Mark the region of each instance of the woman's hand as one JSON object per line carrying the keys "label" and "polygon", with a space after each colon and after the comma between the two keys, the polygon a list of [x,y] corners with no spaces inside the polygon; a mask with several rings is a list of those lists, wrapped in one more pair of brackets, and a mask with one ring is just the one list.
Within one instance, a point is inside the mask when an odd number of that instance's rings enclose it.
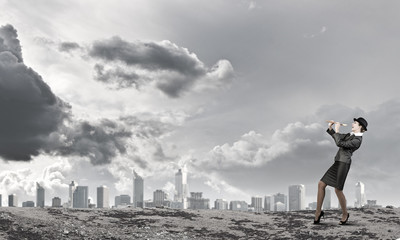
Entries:
{"label": "woman's hand", "polygon": [[328,124],[329,131],[330,130],[332,130],[332,125],[333,127],[334,122],[332,119]]}
{"label": "woman's hand", "polygon": [[335,125],[335,132],[338,133],[339,133],[339,131],[341,124],[338,122],[336,122]]}

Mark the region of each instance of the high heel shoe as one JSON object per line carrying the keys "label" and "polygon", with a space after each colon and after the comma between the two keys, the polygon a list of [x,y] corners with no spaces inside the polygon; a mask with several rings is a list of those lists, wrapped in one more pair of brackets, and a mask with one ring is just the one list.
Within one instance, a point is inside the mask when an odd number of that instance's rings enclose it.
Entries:
{"label": "high heel shoe", "polygon": [[321,212],[317,220],[314,219],[314,224],[319,224],[320,222],[321,217],[324,217],[324,211],[321,211]]}
{"label": "high heel shoe", "polygon": [[348,212],[347,217],[345,221],[340,221],[339,225],[340,224],[341,225],[346,225],[349,218],[349,214]]}

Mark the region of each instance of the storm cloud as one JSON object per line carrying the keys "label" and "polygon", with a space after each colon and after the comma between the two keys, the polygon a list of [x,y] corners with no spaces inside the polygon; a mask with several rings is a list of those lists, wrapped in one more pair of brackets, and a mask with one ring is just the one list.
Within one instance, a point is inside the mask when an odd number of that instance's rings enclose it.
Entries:
{"label": "storm cloud", "polygon": [[109,163],[118,154],[124,154],[126,150],[126,142],[131,136],[130,130],[126,128],[124,124],[108,119],[102,119],[96,123],[74,119],[70,105],[56,96],[38,73],[24,64],[21,52],[21,47],[17,38],[17,31],[10,24],[0,28],[0,107],[1,111],[0,126],[0,157],[6,160],[27,161],[32,160],[32,157],[44,152],[64,156],[75,156],[88,157],[93,165]]}
{"label": "storm cloud", "polygon": [[110,163],[112,160],[118,153],[122,154],[126,153],[126,141],[133,133],[123,125],[108,119],[103,119],[98,123],[93,123],[86,121],[77,122],[74,126],[66,127],[50,136],[48,146],[49,150],[55,152],[60,155],[67,156],[75,156],[88,157],[93,165],[98,165]]}
{"label": "storm cloud", "polygon": [[88,52],[89,56],[98,61],[95,66],[95,79],[102,82],[116,85],[117,88],[130,87],[138,88],[154,83],[157,88],[170,97],[175,98],[179,97],[184,93],[190,90],[198,90],[218,88],[229,83],[234,76],[234,72],[231,63],[227,60],[221,60],[211,68],[207,68],[197,57],[194,53],[189,52],[189,50],[166,40],[159,42],[141,42],[143,41],[129,42],[118,37],[94,42]]}
{"label": "storm cloud", "polygon": [[49,86],[45,83],[40,75],[23,63],[21,47],[17,38],[17,32],[10,24],[0,28],[0,108],[2,112],[0,120],[0,156],[9,160],[19,160],[26,161],[39,154],[40,150],[46,148],[47,138],[51,133],[57,130],[64,120],[68,120],[70,113],[70,106],[54,95]]}

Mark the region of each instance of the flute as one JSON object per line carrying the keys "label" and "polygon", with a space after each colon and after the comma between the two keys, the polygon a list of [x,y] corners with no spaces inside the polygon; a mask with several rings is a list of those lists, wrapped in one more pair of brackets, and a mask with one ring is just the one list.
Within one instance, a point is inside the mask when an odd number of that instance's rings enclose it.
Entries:
{"label": "flute", "polygon": [[340,124],[342,126],[347,126],[347,124],[333,121],[334,120],[326,120],[326,122],[336,124]]}

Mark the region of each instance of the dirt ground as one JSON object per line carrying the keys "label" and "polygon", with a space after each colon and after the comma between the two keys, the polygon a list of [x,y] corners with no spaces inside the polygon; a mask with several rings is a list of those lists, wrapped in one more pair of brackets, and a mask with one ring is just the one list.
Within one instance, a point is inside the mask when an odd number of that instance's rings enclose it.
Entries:
{"label": "dirt ground", "polygon": [[349,224],[345,226],[338,225],[340,218],[340,212],[336,210],[325,211],[326,218],[321,220],[321,225],[313,225],[314,211],[256,213],[214,210],[194,210],[152,209],[75,209],[53,208],[15,208],[1,207],[0,212],[0,239],[10,239],[14,240],[29,239],[400,239],[400,209],[379,208],[357,209],[349,209],[350,216]]}

